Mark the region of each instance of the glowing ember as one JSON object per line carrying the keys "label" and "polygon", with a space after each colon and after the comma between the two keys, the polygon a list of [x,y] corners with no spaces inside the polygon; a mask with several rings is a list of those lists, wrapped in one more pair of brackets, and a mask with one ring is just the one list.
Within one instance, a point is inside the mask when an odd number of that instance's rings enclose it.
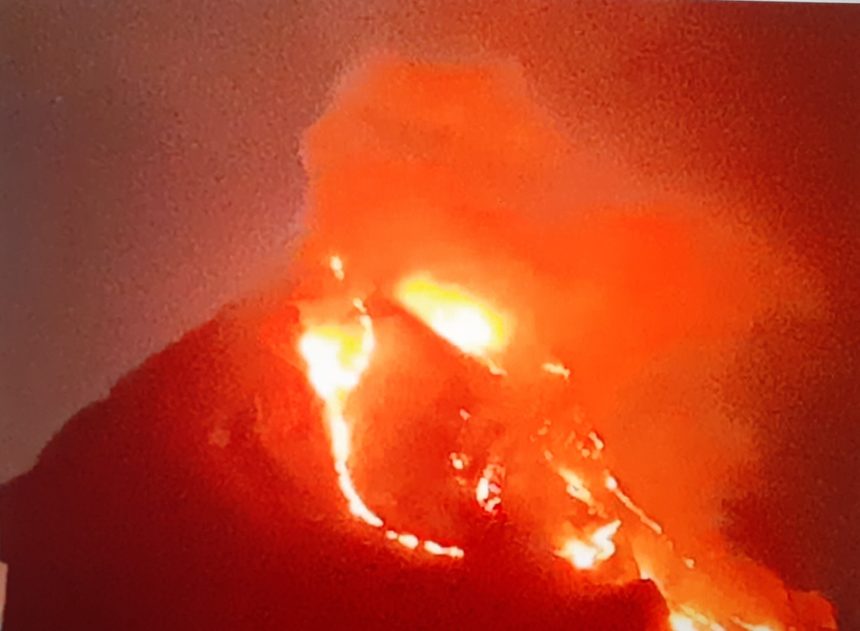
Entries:
{"label": "glowing ember", "polygon": [[576,568],[584,570],[593,569],[600,563],[611,557],[615,554],[616,548],[613,539],[621,524],[620,520],[616,520],[594,530],[590,536],[583,538],[574,537],[565,542],[563,546],[555,553],[559,556],[568,559]]}
{"label": "glowing ember", "polygon": [[567,484],[566,488],[568,495],[590,506],[594,506],[595,502],[593,496],[586,486],[582,478],[574,472],[565,468],[560,468],[559,474]]}
{"label": "glowing ember", "polygon": [[309,380],[324,402],[335,467],[341,492],[347,500],[350,512],[370,526],[382,527],[382,520],[369,509],[356,491],[347,466],[350,448],[350,437],[349,426],[343,415],[343,411],[347,396],[357,385],[361,375],[367,367],[374,342],[373,334],[369,319],[363,319],[361,327],[340,326],[318,327],[308,332],[300,339],[299,350],[308,365]]}
{"label": "glowing ember", "polygon": [[[497,353],[506,347],[510,337],[510,324],[507,318],[489,305],[456,285],[439,283],[426,275],[418,275],[406,279],[397,286],[395,293],[399,302],[440,336],[468,354],[488,359],[490,354]],[[501,369],[493,364],[494,372],[501,373]]]}
{"label": "glowing ember", "polygon": [[555,362],[547,362],[542,365],[542,369],[546,372],[555,375],[560,376],[566,380],[569,380],[571,373],[571,371],[562,364]]}
{"label": "glowing ember", "polygon": [[499,508],[502,502],[501,495],[502,488],[501,487],[504,470],[499,464],[489,464],[485,468],[476,486],[475,496],[478,503],[487,513],[495,513]]}
{"label": "glowing ember", "polygon": [[397,540],[400,544],[409,549],[414,549],[418,547],[419,541],[418,537],[412,534],[400,534],[397,538]]}
{"label": "glowing ember", "polygon": [[662,526],[650,517],[638,506],[634,503],[632,499],[628,496],[620,489],[616,478],[610,474],[607,474],[605,480],[605,486],[627,509],[636,514],[641,522],[657,534],[662,534],[663,530]]}
{"label": "glowing ember", "polygon": [[335,255],[330,258],[330,268],[332,272],[337,279],[341,281],[345,278],[344,268],[342,260],[339,256]]}
{"label": "glowing ember", "polygon": [[603,450],[605,446],[605,444],[602,439],[598,436],[596,432],[590,431],[588,435],[594,445],[596,451],[599,452]]}
{"label": "glowing ember", "polygon": [[437,556],[448,556],[457,559],[464,557],[464,553],[461,548],[454,546],[445,547],[433,541],[426,540],[423,545],[425,550],[430,553]]}
{"label": "glowing ember", "polygon": [[466,466],[467,462],[467,458],[464,454],[460,453],[451,453],[449,457],[453,468],[461,472]]}

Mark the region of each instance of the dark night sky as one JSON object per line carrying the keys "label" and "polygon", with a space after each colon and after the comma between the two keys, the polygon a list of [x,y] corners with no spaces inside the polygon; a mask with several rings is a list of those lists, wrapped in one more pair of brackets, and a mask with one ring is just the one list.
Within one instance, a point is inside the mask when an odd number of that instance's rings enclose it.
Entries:
{"label": "dark night sky", "polygon": [[860,591],[858,543],[846,535],[860,529],[860,492],[852,481],[858,474],[857,316],[858,218],[860,119],[860,6],[757,4],[449,3],[343,2],[221,2],[6,0],[0,4],[0,197],[2,208],[2,380],[0,384],[0,481],[23,470],[66,417],[104,392],[120,375],[231,300],[284,268],[299,221],[304,182],[298,151],[300,133],[320,114],[336,76],[370,50],[392,49],[408,53],[455,56],[488,53],[520,60],[536,93],[559,116],[576,142],[655,189],[692,193],[761,217],[770,237],[801,254],[822,272],[837,315],[827,330],[793,332],[821,341],[818,362],[784,358],[798,364],[793,394],[774,398],[771,417],[760,422],[779,439],[771,449],[775,505],[780,507],[811,571],[788,567],[782,571],[828,588],[845,604]]}

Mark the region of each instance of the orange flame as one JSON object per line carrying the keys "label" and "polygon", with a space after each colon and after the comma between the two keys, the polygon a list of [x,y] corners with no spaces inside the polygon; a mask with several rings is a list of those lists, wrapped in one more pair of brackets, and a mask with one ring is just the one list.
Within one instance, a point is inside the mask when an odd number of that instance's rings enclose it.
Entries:
{"label": "orange flame", "polygon": [[309,380],[324,402],[335,467],[341,492],[347,500],[350,512],[370,526],[382,527],[382,520],[369,509],[355,489],[347,466],[350,450],[350,436],[349,425],[343,415],[343,411],[347,396],[358,385],[360,377],[369,363],[369,357],[374,345],[374,339],[369,317],[362,315],[362,326],[357,332],[354,327],[342,326],[321,326],[308,331],[299,341],[299,351],[307,363]]}
{"label": "orange flame", "polygon": [[[372,321],[361,299],[354,299],[353,304],[358,313],[358,324],[326,324],[309,326],[299,340],[298,349],[308,368],[307,374],[311,385],[324,402],[324,414],[331,443],[332,454],[339,487],[351,514],[373,528],[382,528],[385,522],[369,508],[354,486],[348,466],[351,448],[350,425],[344,415],[345,404],[350,394],[358,385],[362,375],[369,365],[375,342]],[[456,546],[444,546],[432,540],[421,541],[415,534],[386,530],[386,537],[409,549],[416,549],[420,544],[425,551],[435,556],[445,556],[457,559],[464,557],[464,551]],[[339,257],[333,256],[330,261],[330,267],[338,280],[344,280],[343,265]]]}

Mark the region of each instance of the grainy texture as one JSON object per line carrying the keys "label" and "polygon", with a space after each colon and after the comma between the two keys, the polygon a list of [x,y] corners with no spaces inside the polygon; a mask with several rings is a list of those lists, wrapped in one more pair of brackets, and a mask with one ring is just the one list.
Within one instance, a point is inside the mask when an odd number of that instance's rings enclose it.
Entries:
{"label": "grainy texture", "polygon": [[[638,187],[689,192],[721,204],[820,269],[836,319],[822,326],[779,321],[764,327],[744,358],[749,382],[761,387],[756,424],[765,431],[767,490],[767,509],[781,519],[746,525],[739,536],[794,582],[826,588],[843,608],[846,627],[860,626],[857,602],[860,510],[856,480],[858,444],[858,294],[854,270],[858,269],[858,11],[857,7],[720,4],[480,3],[264,3],[196,3],[11,1],[0,6],[0,197],[3,207],[0,329],[3,333],[0,430],[0,477],[5,479],[26,469],[45,442],[75,410],[105,393],[118,376],[212,313],[220,304],[282,270],[303,190],[298,134],[319,115],[336,76],[370,49],[381,48],[455,56],[488,53],[521,60],[533,91],[583,148],[627,173]],[[785,349],[786,338],[818,350],[810,355]]]}

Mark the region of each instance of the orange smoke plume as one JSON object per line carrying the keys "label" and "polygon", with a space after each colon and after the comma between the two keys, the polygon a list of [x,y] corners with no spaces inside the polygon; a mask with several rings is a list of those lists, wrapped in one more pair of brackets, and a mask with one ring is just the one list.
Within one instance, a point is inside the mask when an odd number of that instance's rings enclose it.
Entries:
{"label": "orange smoke plume", "polygon": [[[654,579],[670,603],[673,628],[781,628],[806,623],[778,579],[747,561],[734,560],[720,529],[723,502],[751,490],[756,478],[755,429],[740,422],[744,406],[728,400],[734,362],[756,320],[777,315],[813,319],[825,309],[814,275],[761,237],[753,223],[743,225],[689,198],[654,199],[625,183],[623,175],[591,162],[586,147],[572,146],[549,113],[538,105],[518,67],[510,63],[441,64],[379,57],[359,67],[342,81],[327,112],[308,132],[303,153],[309,177],[309,232],[302,254],[303,266],[327,266],[345,300],[381,295],[508,384],[503,402],[485,400],[494,385],[484,386],[461,411],[464,425],[473,413],[493,418],[499,429],[479,438],[495,456],[470,479],[468,455],[448,444],[437,446],[454,479],[466,485],[487,513],[503,512],[553,539],[557,555],[583,571],[616,557],[617,539],[630,549],[640,576]],[[377,447],[429,430],[410,419],[409,409],[443,399],[458,407],[438,364],[403,349],[396,353],[370,341],[371,319],[362,302],[354,321],[331,330],[325,321],[308,322],[302,349],[316,391],[324,398],[338,474],[352,513],[380,530],[386,517],[355,488],[391,463],[394,448]],[[588,526],[569,533],[553,527],[572,501],[589,517]],[[387,537],[407,548],[462,551],[389,528]],[[370,397],[371,383],[394,393],[391,383],[415,372],[418,390]],[[532,399],[545,378],[565,389],[556,403]],[[535,481],[546,468],[557,473],[559,493]],[[384,398],[387,412],[349,416],[350,404],[366,412]],[[438,536],[439,515],[420,525],[422,536]],[[400,375],[382,378],[373,366],[376,357]],[[758,583],[757,593],[744,599],[736,585]],[[402,332],[382,330],[379,338],[402,339]],[[344,360],[321,378],[320,365]],[[329,380],[357,361],[341,383]],[[532,425],[537,412],[546,413],[546,425]],[[422,487],[421,498],[433,505],[433,492]],[[684,576],[700,570],[714,581]],[[815,624],[830,625],[826,610]]]}

